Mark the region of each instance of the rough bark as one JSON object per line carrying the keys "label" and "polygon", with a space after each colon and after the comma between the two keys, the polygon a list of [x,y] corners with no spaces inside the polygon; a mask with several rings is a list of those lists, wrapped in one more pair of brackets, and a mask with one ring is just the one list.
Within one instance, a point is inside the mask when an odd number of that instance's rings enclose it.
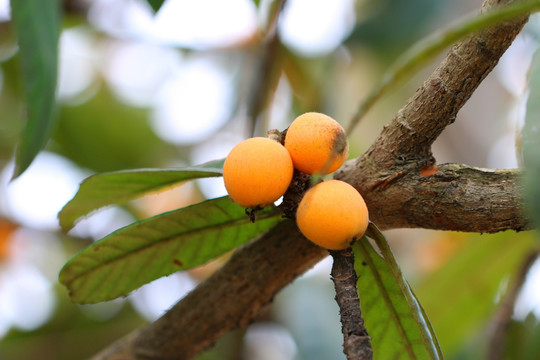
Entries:
{"label": "rough bark", "polygon": [[354,267],[354,257],[350,248],[339,251],[330,251],[333,258],[333,265],[331,273],[335,287],[336,295],[336,300],[339,306],[343,338],[344,336],[343,351],[349,360],[369,360],[373,359],[373,351],[368,333],[364,325],[364,321],[362,317],[358,292],[356,284],[358,279]]}
{"label": "rough bark", "polygon": [[[437,166],[431,152],[431,145],[444,128],[454,121],[459,110],[490,71],[524,25],[527,19],[523,18],[490,28],[455,45],[440,65],[418,90],[363,156],[346,164],[335,176],[352,184],[364,195],[374,222],[382,229],[413,227],[482,232],[492,232],[510,229],[521,230],[529,228],[527,220],[522,214],[520,177],[518,172],[509,170],[496,171],[449,164]],[[287,221],[279,225],[260,239],[238,250],[225,266],[176,305],[159,320],[140,329],[95,356],[93,360],[143,360],[188,359],[213,343],[226,331],[249,324],[260,310],[269,304],[278,291],[325,256],[327,252],[308,243],[297,231],[294,223]],[[508,1],[487,0],[484,7],[488,8],[512,2]]]}
{"label": "rough bark", "polygon": [[94,360],[139,360],[172,359],[176,360],[189,359],[210,345],[227,331],[248,325],[272,300],[277,291],[293,281],[296,277],[310,268],[327,255],[327,251],[314,245],[301,236],[293,221],[288,220],[279,224],[261,238],[237,250],[224,267],[205,282],[201,284],[161,318],[137,331],[110,348],[95,356]]}
{"label": "rough bark", "polygon": [[521,198],[522,188],[521,174],[519,170],[496,170],[476,168],[458,164],[445,164],[441,165],[430,165],[419,169],[414,167],[410,170],[396,167],[393,171],[380,178],[363,181],[365,174],[356,176],[343,172],[341,179],[352,183],[363,194],[370,211],[370,219],[383,229],[396,228],[423,228],[488,233],[511,229],[518,231],[527,229],[530,227],[523,213]]}

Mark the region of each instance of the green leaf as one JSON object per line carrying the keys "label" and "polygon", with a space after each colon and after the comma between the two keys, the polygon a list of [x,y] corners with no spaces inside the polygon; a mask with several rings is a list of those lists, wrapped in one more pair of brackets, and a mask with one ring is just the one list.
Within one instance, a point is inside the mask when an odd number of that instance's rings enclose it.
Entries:
{"label": "green leaf", "polygon": [[222,197],[156,216],[127,226],[94,243],[70,260],[60,272],[59,281],[67,287],[74,302],[81,303],[94,303],[109,300],[127,294],[131,291],[157,278],[168,275],[177,271],[199,266],[233,249],[266,231],[282,219],[273,206],[256,213],[256,221],[252,224],[243,207],[236,204],[228,197]]}
{"label": "green leaf", "polygon": [[528,204],[531,216],[537,228],[540,226],[540,188],[538,180],[540,177],[540,100],[540,68],[540,49],[538,49],[533,56],[529,73],[528,86],[529,94],[526,109],[525,125],[523,131],[523,155],[525,166],[525,182],[526,200]]}
{"label": "green leaf", "polygon": [[384,96],[388,94],[399,85],[410,79],[426,64],[455,42],[473,33],[498,23],[509,20],[540,10],[540,2],[536,0],[514,2],[510,5],[493,9],[478,16],[467,17],[449,28],[434,33],[415,44],[390,66],[381,79],[363,100],[347,129],[347,133],[352,133],[354,128],[371,108]]}
{"label": "green leaf", "polygon": [[383,255],[384,259],[375,251],[365,236],[354,244],[353,249],[355,257],[355,267],[358,277],[357,287],[366,328],[372,340],[374,359],[444,359],[428,319],[402,274],[384,237],[373,224],[370,224],[369,236],[374,238]]}
{"label": "green leaf", "polygon": [[470,341],[479,331],[483,331],[497,309],[497,298],[501,295],[505,279],[511,279],[512,273],[517,273],[522,266],[524,259],[537,248],[536,232],[520,232],[508,231],[495,234],[473,234],[451,233],[452,238],[447,241],[465,242],[457,252],[439,269],[431,274],[416,287],[416,293],[423,306],[429,314],[431,322],[437,334],[444,353],[449,357],[457,355],[463,347],[464,343]]}
{"label": "green leaf", "polygon": [[154,11],[155,12],[157,13],[162,6],[165,1],[166,0],[147,0],[147,1]]}
{"label": "green leaf", "polygon": [[17,33],[21,64],[24,92],[27,104],[27,121],[25,129],[20,141],[16,161],[16,167],[13,177],[17,177],[25,171],[38,153],[46,144],[52,133],[55,122],[55,95],[57,79],[58,55],[58,42],[60,30],[60,2],[56,0],[11,0],[11,7],[14,26]]}
{"label": "green leaf", "polygon": [[176,169],[144,169],[120,171],[93,175],[84,180],[74,198],[69,201],[58,214],[60,225],[65,231],[71,229],[80,217],[102,207],[113,204],[121,204],[151,192],[155,192],[187,180],[210,177],[217,177],[222,175],[222,168],[224,160],[217,160],[200,165]]}

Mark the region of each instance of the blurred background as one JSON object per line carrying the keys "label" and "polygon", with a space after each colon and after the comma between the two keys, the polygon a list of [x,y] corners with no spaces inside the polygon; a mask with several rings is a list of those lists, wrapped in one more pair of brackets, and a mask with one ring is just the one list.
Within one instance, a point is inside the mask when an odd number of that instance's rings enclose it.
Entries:
{"label": "blurred background", "polygon": [[[55,135],[24,175],[11,182],[14,151],[25,121],[16,41],[10,23],[9,0],[0,0],[0,360],[70,360],[87,358],[116,339],[160,315],[217,268],[223,260],[154,281],[124,299],[88,306],[74,305],[57,281],[58,271],[68,259],[88,244],[135,220],[225,194],[221,178],[190,182],[158,194],[150,195],[122,207],[107,208],[82,221],[66,235],[60,232],[56,215],[77,190],[79,182],[93,173],[134,168],[165,168],[198,164],[224,157],[238,141],[273,128],[283,130],[300,113],[320,110],[347,126],[361,101],[390,64],[413,43],[480,7],[481,1],[406,0],[288,0],[277,25],[277,40],[268,47],[273,1],[233,0],[167,0],[157,14],[142,0],[64,0],[64,16],[60,42],[60,64],[57,97],[60,108]],[[500,305],[529,254],[536,249],[536,234],[511,232],[492,235],[469,234],[420,230],[394,230],[386,232],[401,266],[434,325],[447,359],[483,359]],[[273,360],[344,359],[338,312],[329,275],[332,260],[326,259],[279,294],[269,311],[248,328],[228,334],[214,348],[201,355],[200,359],[250,359]],[[433,148],[437,162],[459,162],[487,168],[519,168],[519,143],[528,65],[538,42],[538,21],[535,17]],[[509,332],[508,359],[539,359],[540,270],[533,271],[518,298]],[[435,62],[379,103],[350,135],[350,158],[361,155],[434,66]]]}

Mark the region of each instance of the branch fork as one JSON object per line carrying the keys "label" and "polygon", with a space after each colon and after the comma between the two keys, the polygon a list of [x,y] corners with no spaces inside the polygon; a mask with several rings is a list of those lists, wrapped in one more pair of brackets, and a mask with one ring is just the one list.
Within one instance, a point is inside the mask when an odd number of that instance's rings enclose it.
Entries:
{"label": "branch fork", "polygon": [[[510,229],[519,230],[531,229],[531,225],[522,212],[520,174],[512,170],[490,171],[457,164],[436,165],[431,152],[431,145],[443,130],[456,119],[457,113],[481,82],[493,68],[527,21],[526,17],[510,22],[505,22],[466,39],[455,45],[447,56],[390,123],[363,156],[348,162],[335,173],[335,178],[348,182],[362,194],[370,210],[371,220],[382,229],[417,227],[465,231],[492,232]],[[161,318],[125,337],[95,356],[92,360],[141,360],[190,359],[212,344],[227,331],[248,325],[258,312],[266,308],[278,291],[326,256],[328,252],[308,242],[298,231],[293,221],[285,220],[259,239],[237,250],[227,264],[188,295]],[[367,335],[353,331],[345,345],[354,347],[369,341]],[[513,1],[487,0],[483,9],[507,4]],[[335,281],[352,281],[337,274]],[[428,174],[425,169],[430,167],[439,169]]]}

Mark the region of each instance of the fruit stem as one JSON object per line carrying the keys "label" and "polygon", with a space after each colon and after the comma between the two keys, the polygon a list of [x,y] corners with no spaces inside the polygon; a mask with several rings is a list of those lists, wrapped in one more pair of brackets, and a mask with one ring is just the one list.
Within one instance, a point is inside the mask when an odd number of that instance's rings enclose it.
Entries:
{"label": "fruit stem", "polygon": [[272,129],[268,131],[267,132],[267,136],[268,138],[278,142],[279,144],[280,142],[283,146],[284,140],[284,134],[278,130],[276,129]]}

